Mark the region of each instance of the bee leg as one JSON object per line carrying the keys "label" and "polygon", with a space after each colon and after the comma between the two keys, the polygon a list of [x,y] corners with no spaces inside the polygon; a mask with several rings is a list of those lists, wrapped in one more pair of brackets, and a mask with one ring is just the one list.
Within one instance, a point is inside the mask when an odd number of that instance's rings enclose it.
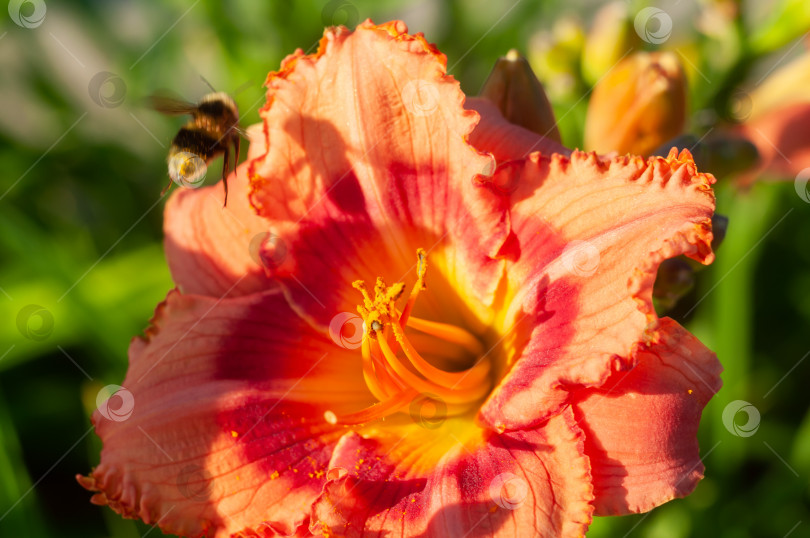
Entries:
{"label": "bee leg", "polygon": [[170,180],[168,184],[161,192],[161,197],[165,195],[169,190],[171,187],[173,183],[173,182],[170,177]]}
{"label": "bee leg", "polygon": [[228,189],[227,178],[229,170],[229,166],[230,148],[226,148],[224,152],[222,177],[225,195],[223,204],[223,208],[227,206]]}

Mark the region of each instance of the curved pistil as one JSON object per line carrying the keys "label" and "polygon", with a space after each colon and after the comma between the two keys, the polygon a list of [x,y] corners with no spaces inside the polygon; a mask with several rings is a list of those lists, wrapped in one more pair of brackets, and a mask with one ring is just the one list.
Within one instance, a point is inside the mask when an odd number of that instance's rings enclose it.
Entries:
{"label": "curved pistil", "polygon": [[[480,341],[468,331],[455,325],[426,320],[412,316],[413,307],[420,292],[426,288],[424,279],[427,267],[425,251],[421,247],[418,251],[417,280],[402,310],[397,309],[396,302],[405,292],[404,282],[387,287],[381,277],[377,278],[372,299],[364,282],[358,280],[352,284],[363,295],[363,304],[357,308],[364,320],[365,331],[361,347],[364,379],[371,393],[379,402],[361,411],[339,415],[330,410],[323,414],[328,423],[349,425],[365,423],[389,416],[406,408],[417,398],[423,396],[444,401],[448,414],[460,414],[468,411],[485,397],[492,387],[490,362]],[[440,354],[452,363],[468,363],[470,355],[475,358],[472,366],[463,371],[448,371],[437,367],[422,356],[405,332],[405,326],[438,339]],[[435,349],[424,350],[437,354]]]}

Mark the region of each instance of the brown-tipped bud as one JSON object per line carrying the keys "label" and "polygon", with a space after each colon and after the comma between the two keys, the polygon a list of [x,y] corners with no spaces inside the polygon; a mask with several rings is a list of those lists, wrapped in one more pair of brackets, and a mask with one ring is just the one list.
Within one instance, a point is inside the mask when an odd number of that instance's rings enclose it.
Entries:
{"label": "brown-tipped bud", "polygon": [[504,57],[499,58],[481,90],[480,95],[492,101],[499,109],[505,118],[512,123],[518,125],[557,142],[561,140],[552,108],[542,85],[532,70],[528,62],[520,53],[513,49]]}
{"label": "brown-tipped bud", "polygon": [[684,130],[686,119],[686,79],[678,57],[672,52],[651,53],[638,52],[623,60],[601,79],[593,91],[588,110],[585,129],[585,148],[603,153],[614,151],[648,156],[666,140],[674,138]]}
{"label": "brown-tipped bud", "polygon": [[603,6],[595,15],[591,28],[586,37],[581,62],[582,73],[583,77],[590,85],[594,85],[607,72],[624,56],[638,45],[640,41],[638,34],[634,31],[633,19],[626,3],[616,1]]}

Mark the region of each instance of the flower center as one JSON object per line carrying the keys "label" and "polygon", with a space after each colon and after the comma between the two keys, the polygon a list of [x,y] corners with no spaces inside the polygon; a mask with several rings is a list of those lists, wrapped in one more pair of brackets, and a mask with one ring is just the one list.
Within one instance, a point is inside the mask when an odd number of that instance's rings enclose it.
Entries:
{"label": "flower center", "polygon": [[[361,411],[340,415],[328,410],[324,415],[328,423],[350,425],[366,423],[401,411],[418,398],[429,398],[443,403],[448,415],[464,414],[478,404],[492,389],[491,364],[480,341],[468,331],[455,325],[421,319],[411,314],[419,293],[425,289],[426,253],[421,247],[418,252],[417,280],[402,310],[397,309],[396,302],[404,294],[405,284],[401,282],[388,287],[379,276],[375,285],[373,300],[363,280],[354,281],[353,285],[363,295],[363,304],[357,308],[364,321],[364,333],[361,346],[364,379],[370,391],[378,402]],[[443,366],[468,364],[470,356],[476,359],[467,369],[453,371],[435,366],[420,354],[415,343],[426,352],[440,357]],[[406,335],[405,328],[413,329],[412,335]]]}

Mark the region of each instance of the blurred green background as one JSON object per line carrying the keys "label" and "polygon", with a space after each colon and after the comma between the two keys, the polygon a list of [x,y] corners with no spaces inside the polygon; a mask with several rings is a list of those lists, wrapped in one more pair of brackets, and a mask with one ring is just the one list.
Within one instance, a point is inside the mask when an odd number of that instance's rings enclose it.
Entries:
{"label": "blurred green background", "polygon": [[[124,379],[128,341],[145,328],[155,306],[172,286],[161,246],[167,148],[182,120],[164,117],[143,106],[143,97],[165,87],[193,101],[208,92],[201,75],[220,91],[244,90],[235,95],[246,126],[257,121],[265,76],[296,48],[313,51],[325,25],[404,19],[413,32],[423,31],[448,57],[448,67],[467,94],[476,94],[497,57],[514,47],[526,52],[548,87],[567,146],[580,146],[590,87],[580,73],[582,39],[600,2],[472,1],[340,1],[128,2],[124,1],[12,2],[0,25],[0,372],[0,536],[136,537],[160,532],[92,505],[73,477],[97,464],[100,447],[88,421],[100,388]],[[810,342],[810,205],[796,195],[792,177],[784,182],[761,182],[746,191],[719,177],[717,211],[730,217],[729,232],[713,266],[699,274],[697,285],[672,314],[717,352],[725,368],[724,387],[704,411],[700,439],[707,472],[694,494],[639,516],[596,519],[589,536],[685,537],[810,536],[810,418],[807,388]],[[705,23],[707,12],[737,2],[679,1],[655,3],[673,17],[673,36],[660,47],[677,50],[690,64],[690,131],[699,137],[726,117],[735,89],[804,51],[799,41],[810,28],[810,10],[804,0],[741,3],[740,15],[727,26]],[[722,422],[723,409],[735,399],[751,403],[762,415],[758,431],[749,437],[734,435]],[[31,22],[18,25],[12,17],[15,9]],[[648,4],[629,2],[634,13]]]}

